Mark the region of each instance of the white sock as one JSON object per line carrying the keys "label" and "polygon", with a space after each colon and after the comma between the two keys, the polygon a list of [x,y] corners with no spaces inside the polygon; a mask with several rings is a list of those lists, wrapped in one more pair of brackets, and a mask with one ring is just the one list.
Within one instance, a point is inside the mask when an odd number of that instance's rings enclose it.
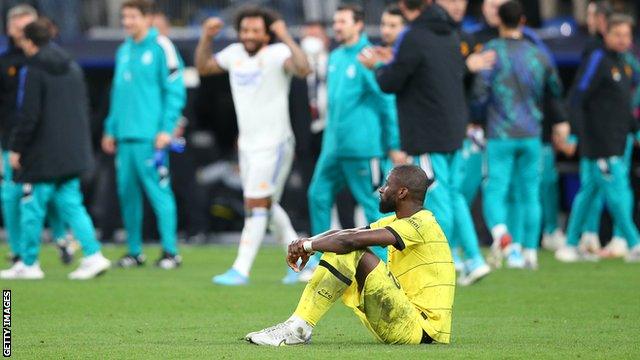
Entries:
{"label": "white sock", "polygon": [[255,208],[250,210],[249,216],[245,218],[245,221],[241,236],[237,257],[233,265],[234,269],[244,276],[248,276],[251,268],[260,246],[264,238],[267,226],[269,215],[269,210],[265,208]]}
{"label": "white sock", "polygon": [[289,244],[298,239],[298,235],[292,226],[290,219],[288,215],[285,211],[278,203],[274,203],[271,208],[271,221],[270,223],[272,231],[277,240],[284,245],[286,251]]}
{"label": "white sock", "polygon": [[313,326],[302,319],[296,315],[292,315],[287,321],[291,321],[290,326],[294,331],[297,334],[304,338],[309,338],[313,330]]}
{"label": "white sock", "polygon": [[491,229],[491,233],[494,241],[500,241],[501,238],[508,232],[507,228],[505,224],[498,224]]}

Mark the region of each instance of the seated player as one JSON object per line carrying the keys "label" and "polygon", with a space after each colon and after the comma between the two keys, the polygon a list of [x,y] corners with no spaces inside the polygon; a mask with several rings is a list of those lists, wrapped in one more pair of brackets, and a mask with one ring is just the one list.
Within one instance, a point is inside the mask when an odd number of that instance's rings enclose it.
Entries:
{"label": "seated player", "polygon": [[[319,265],[305,289],[294,313],[287,321],[263,330],[247,334],[245,339],[254,344],[277,346],[309,343],[314,327],[339,298],[356,313],[366,327],[382,342],[391,344],[450,343],[451,318],[455,287],[455,271],[447,239],[432,213],[423,208],[424,198],[430,181],[423,170],[414,165],[403,165],[393,169],[384,185],[380,190],[380,212],[396,212],[372,224],[367,228],[343,230],[332,230],[308,239],[298,239],[289,246],[287,262],[296,271],[304,267],[310,256],[315,250],[324,252]],[[388,266],[368,250],[369,246],[388,246]]]}

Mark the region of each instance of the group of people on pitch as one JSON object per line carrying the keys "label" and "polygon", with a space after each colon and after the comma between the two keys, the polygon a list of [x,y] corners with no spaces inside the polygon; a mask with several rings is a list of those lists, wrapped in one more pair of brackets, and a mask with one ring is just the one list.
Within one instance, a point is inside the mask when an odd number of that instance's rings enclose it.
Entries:
{"label": "group of people on pitch", "polygon": [[[542,225],[541,197],[543,158],[556,149],[570,153],[575,147],[569,129],[580,139],[582,186],[570,218],[567,243],[561,243],[557,223],[544,228],[547,241],[561,261],[589,259],[577,245],[591,209],[605,202],[620,233],[628,243],[627,261],[640,261],[638,232],[631,217],[633,202],[624,155],[629,133],[635,131],[631,95],[639,69],[631,53],[633,19],[614,13],[598,19],[599,35],[580,69],[566,106],[553,59],[535,34],[525,27],[522,6],[516,1],[484,0],[485,26],[468,35],[459,27],[466,10],[466,1],[438,0],[400,0],[397,10],[384,13],[401,19],[400,30],[383,46],[373,46],[364,33],[364,12],[358,5],[342,5],[335,12],[333,30],[340,45],[327,59],[327,119],[322,150],[308,193],[314,237],[299,239],[279,201],[293,160],[294,139],[290,123],[288,96],[291,77],[313,76],[309,58],[289,33],[285,23],[268,10],[257,7],[242,8],[234,24],[240,39],[212,56],[212,43],[225,24],[218,18],[206,19],[194,57],[200,76],[228,73],[239,127],[238,150],[246,213],[237,259],[228,271],[211,279],[218,285],[247,285],[250,268],[268,228],[287,248],[287,262],[296,277],[301,269],[310,268],[308,283],[293,315],[285,322],[245,336],[251,343],[277,346],[309,343],[315,325],[339,298],[348,305],[380,341],[399,344],[450,343],[455,285],[471,285],[492,271],[480,250],[469,207],[483,181],[485,219],[494,238],[489,262],[499,268],[505,256],[510,267],[536,269],[538,244]],[[40,233],[46,216],[58,215],[64,230],[70,229],[81,244],[85,257],[70,279],[90,279],[107,270],[111,263],[101,255],[91,222],[83,206],[78,177],[90,164],[86,90],[80,69],[65,52],[50,42],[50,28],[35,17],[16,33],[16,45],[26,58],[14,72],[15,98],[11,132],[5,149],[21,193],[18,236],[11,249],[18,257],[13,267],[0,273],[0,279],[36,279],[45,276],[37,263]],[[110,112],[105,124],[102,149],[116,155],[117,185],[130,250],[118,263],[125,268],[144,264],[141,246],[142,192],[146,193],[158,218],[163,251],[157,265],[168,270],[182,264],[176,245],[175,201],[169,185],[167,154],[185,99],[181,60],[170,41],[148,25],[151,5],[148,0],[128,0],[122,5],[123,24],[129,36],[117,53]],[[337,192],[346,185],[363,207],[371,225],[359,229],[329,230],[331,210]]]}

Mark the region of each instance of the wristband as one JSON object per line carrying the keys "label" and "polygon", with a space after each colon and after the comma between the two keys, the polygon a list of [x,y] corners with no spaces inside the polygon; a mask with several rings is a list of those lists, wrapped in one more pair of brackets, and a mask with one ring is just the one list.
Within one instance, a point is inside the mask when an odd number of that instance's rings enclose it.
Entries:
{"label": "wristband", "polygon": [[303,248],[306,252],[311,253],[313,252],[312,245],[312,241],[308,240],[303,242]]}

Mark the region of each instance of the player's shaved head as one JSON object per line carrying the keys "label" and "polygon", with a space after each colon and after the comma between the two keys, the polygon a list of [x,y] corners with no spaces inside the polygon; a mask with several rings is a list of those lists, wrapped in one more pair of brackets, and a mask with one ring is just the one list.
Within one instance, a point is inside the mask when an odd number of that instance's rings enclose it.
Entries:
{"label": "player's shaved head", "polygon": [[414,165],[402,165],[393,169],[392,173],[396,178],[400,187],[405,187],[409,192],[410,198],[420,203],[424,202],[427,189],[431,183],[427,177],[426,173],[419,167]]}
{"label": "player's shaved head", "polygon": [[421,206],[424,202],[427,188],[431,185],[432,180],[429,180],[426,174],[420,167],[413,165],[402,165],[394,168],[388,176],[386,184],[380,188],[380,212],[386,213],[398,210],[400,203],[410,203],[416,206]]}

